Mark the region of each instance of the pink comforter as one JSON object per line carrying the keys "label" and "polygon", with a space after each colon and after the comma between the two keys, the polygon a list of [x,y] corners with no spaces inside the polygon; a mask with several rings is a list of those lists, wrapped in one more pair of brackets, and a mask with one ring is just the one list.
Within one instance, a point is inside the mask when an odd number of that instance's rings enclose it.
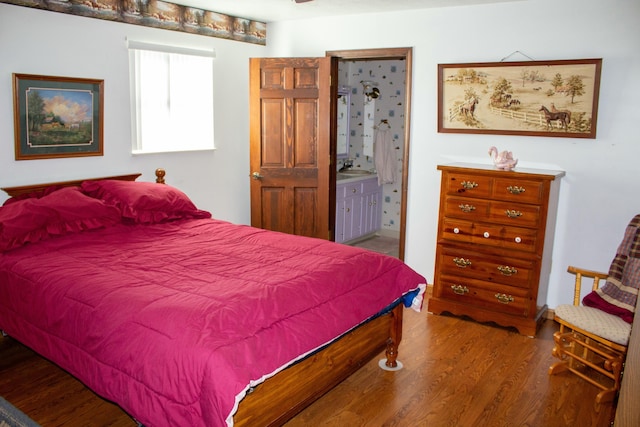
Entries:
{"label": "pink comforter", "polygon": [[0,328],[75,375],[96,392],[113,401],[146,426],[218,426],[230,423],[237,404],[248,388],[307,353],[327,343],[387,307],[405,293],[424,284],[426,280],[397,259],[322,240],[298,237],[206,219],[147,226],[116,225],[111,228],[54,238],[0,254]]}

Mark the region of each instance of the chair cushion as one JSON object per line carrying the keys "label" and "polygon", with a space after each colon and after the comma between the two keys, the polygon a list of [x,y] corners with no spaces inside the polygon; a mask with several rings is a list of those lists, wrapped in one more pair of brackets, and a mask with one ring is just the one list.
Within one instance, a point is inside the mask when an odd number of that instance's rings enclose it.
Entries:
{"label": "chair cushion", "polygon": [[626,346],[628,345],[631,328],[631,324],[627,323],[619,317],[591,307],[569,305],[567,304],[556,307],[555,312],[556,317],[574,325],[579,328],[613,342]]}
{"label": "chair cushion", "polygon": [[583,305],[596,308],[620,317],[628,323],[632,323],[640,284],[640,213],[632,219],[626,229],[623,240],[619,246],[614,259],[611,264],[607,281],[603,286],[586,295],[582,301]]}

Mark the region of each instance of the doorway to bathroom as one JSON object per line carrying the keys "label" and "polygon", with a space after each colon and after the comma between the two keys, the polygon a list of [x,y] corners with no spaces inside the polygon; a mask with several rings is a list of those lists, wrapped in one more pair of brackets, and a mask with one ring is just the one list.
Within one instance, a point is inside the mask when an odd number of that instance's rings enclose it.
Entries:
{"label": "doorway to bathroom", "polygon": [[[349,91],[351,104],[349,126],[350,147],[347,158],[353,160],[354,168],[368,170],[377,169],[375,159],[372,153],[371,142],[378,130],[385,130],[396,153],[393,164],[384,165],[385,169],[394,169],[394,178],[389,180],[382,186],[381,209],[382,225],[380,231],[365,240],[354,243],[354,245],[395,256],[403,260],[405,253],[407,197],[410,135],[410,115],[412,48],[387,48],[381,49],[326,51],[326,56],[336,58],[338,62],[338,86]],[[341,166],[342,159],[337,158],[337,168]]]}

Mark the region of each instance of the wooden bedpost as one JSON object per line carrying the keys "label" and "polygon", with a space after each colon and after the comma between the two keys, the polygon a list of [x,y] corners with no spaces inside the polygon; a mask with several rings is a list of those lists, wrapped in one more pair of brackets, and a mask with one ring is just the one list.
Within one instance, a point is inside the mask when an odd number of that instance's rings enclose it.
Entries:
{"label": "wooden bedpost", "polygon": [[402,303],[396,306],[392,311],[392,324],[390,330],[390,336],[387,342],[387,346],[385,354],[387,359],[384,365],[390,368],[397,368],[398,347],[402,338],[403,309],[404,307]]}
{"label": "wooden bedpost", "polygon": [[165,182],[164,178],[166,173],[164,169],[163,168],[159,168],[155,170],[156,179],[156,183],[163,184],[165,184]]}

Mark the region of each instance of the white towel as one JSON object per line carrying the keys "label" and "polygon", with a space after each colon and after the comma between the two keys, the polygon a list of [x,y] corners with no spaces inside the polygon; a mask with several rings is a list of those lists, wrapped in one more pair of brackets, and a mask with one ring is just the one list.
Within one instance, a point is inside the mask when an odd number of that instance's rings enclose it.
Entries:
{"label": "white towel", "polygon": [[374,158],[378,179],[378,185],[387,184],[393,184],[397,179],[397,158],[396,151],[391,138],[391,132],[387,129],[381,129],[379,128],[376,133],[375,144],[375,153]]}
{"label": "white towel", "polygon": [[374,128],[375,106],[375,100],[371,99],[372,100],[365,100],[364,109],[363,132],[363,155],[371,157],[374,155]]}

